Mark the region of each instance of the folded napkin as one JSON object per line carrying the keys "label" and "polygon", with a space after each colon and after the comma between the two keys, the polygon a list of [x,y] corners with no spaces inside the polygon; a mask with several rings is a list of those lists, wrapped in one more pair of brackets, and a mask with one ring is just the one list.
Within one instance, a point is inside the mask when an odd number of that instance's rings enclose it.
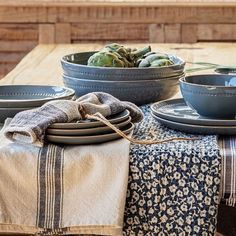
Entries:
{"label": "folded napkin", "polygon": [[56,234],[87,234],[110,235],[122,235],[123,218],[128,180],[129,156],[129,141],[122,139],[99,145],[79,146],[68,146],[65,148],[50,144],[43,147],[39,147],[17,143],[13,143],[3,135],[3,130],[0,135],[0,233],[15,233],[51,235]]}
{"label": "folded napkin", "polygon": [[54,123],[58,123],[59,122],[64,123],[69,122],[73,120],[80,120],[85,118],[86,114],[91,115],[99,113],[105,117],[116,114],[128,109],[133,122],[138,122],[142,120],[143,116],[142,111],[134,104],[129,102],[125,102],[121,101],[109,94],[100,92],[93,92],[95,93],[90,93],[81,97],[75,101],[61,100],[52,101],[45,104],[42,107],[34,109],[21,112],[16,115],[12,120],[8,127],[5,129],[4,134],[8,139],[22,143],[28,143],[33,144],[37,146],[43,146],[45,133],[47,127]]}

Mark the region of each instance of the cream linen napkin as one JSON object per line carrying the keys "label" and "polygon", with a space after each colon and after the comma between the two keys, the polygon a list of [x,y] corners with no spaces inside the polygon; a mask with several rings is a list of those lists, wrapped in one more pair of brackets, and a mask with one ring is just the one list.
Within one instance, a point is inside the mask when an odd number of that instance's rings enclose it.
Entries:
{"label": "cream linen napkin", "polygon": [[2,130],[0,136],[0,233],[44,233],[81,234],[122,235],[123,218],[125,205],[128,177],[129,155],[129,142],[124,139],[122,139],[98,145],[76,146],[69,146],[64,149],[61,147],[53,145],[48,145],[42,148],[23,144],[13,143],[4,137]]}

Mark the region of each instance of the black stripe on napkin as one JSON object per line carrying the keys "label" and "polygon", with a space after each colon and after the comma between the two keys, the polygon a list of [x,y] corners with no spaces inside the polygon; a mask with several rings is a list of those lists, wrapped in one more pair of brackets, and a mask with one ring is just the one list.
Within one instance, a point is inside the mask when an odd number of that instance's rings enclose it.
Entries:
{"label": "black stripe on napkin", "polygon": [[61,227],[62,213],[63,188],[63,156],[64,158],[63,148],[58,146],[52,145],[45,145],[41,150],[38,156],[38,168],[37,176],[38,194],[37,199],[38,203],[37,210],[37,221],[36,223],[37,227],[47,229],[56,229]]}

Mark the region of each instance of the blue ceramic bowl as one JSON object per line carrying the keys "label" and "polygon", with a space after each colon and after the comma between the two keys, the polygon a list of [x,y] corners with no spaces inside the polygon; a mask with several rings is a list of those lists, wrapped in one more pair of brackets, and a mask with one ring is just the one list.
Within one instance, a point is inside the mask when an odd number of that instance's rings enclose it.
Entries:
{"label": "blue ceramic bowl", "polygon": [[181,92],[187,104],[192,108],[197,111],[197,113],[203,116],[211,118],[226,118],[230,119],[235,118],[236,112],[236,75],[227,75],[208,74],[204,75],[197,75],[189,76],[180,79],[180,86]]}
{"label": "blue ceramic bowl", "polygon": [[178,92],[179,88],[179,81],[180,76],[172,78],[155,80],[135,81],[118,81],[88,80],[81,78],[81,79],[69,77],[70,76],[63,75],[63,80],[66,87],[72,88],[75,92],[77,96],[81,96],[90,92],[97,92],[99,91],[108,93],[116,97],[121,100],[125,101],[129,101],[139,105],[155,102],[160,100],[167,99],[173,96]]}
{"label": "blue ceramic bowl", "polygon": [[75,78],[90,80],[125,81],[150,80],[155,79],[153,80],[164,78],[178,76],[184,73],[184,69],[185,63],[182,59],[174,55],[168,55],[175,63],[174,65],[155,68],[121,68],[101,67],[87,66],[87,62],[90,56],[94,54],[96,51],[91,52],[86,52],[67,55],[61,59],[61,63],[64,75]]}

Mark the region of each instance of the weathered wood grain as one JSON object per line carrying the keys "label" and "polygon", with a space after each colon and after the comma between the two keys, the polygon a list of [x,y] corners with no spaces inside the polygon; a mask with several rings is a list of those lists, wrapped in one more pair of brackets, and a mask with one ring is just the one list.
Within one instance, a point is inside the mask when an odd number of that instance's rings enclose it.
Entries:
{"label": "weathered wood grain", "polygon": [[164,28],[164,24],[150,24],[149,27],[149,42],[152,43],[164,43],[165,41]]}
{"label": "weathered wood grain", "polygon": [[113,5],[103,6],[94,4],[90,4],[90,6],[80,5],[76,5],[72,7],[66,6],[57,6],[53,7],[45,6],[42,5],[37,7],[32,5],[19,7],[15,6],[10,7],[4,6],[0,6],[0,22],[11,23],[19,22],[20,23],[57,23],[55,22],[81,23],[86,22],[90,23],[99,22],[104,23],[108,22],[113,23],[118,23],[122,22],[128,23],[132,22],[137,23],[188,23],[236,23],[236,5],[226,6],[217,6],[207,7],[199,5],[194,7],[181,5],[183,6],[174,5],[170,7],[165,5],[152,6],[147,4],[145,5],[130,5],[128,8],[127,5],[111,6]]}
{"label": "weathered wood grain", "polygon": [[55,26],[55,43],[70,43],[71,41],[71,25],[68,23],[56,23]]}
{"label": "weathered wood grain", "polygon": [[181,25],[179,24],[166,24],[164,27],[164,32],[165,42],[168,43],[180,43],[181,41]]}
{"label": "weathered wood grain", "polygon": [[26,53],[33,49],[38,43],[37,41],[28,41],[19,40],[11,41],[3,40],[5,41],[0,41],[0,52],[24,52]]}
{"label": "weathered wood grain", "polygon": [[11,52],[0,52],[0,59],[1,63],[16,63],[20,61],[25,55],[25,52],[17,52],[19,53]]}
{"label": "weathered wood grain", "polygon": [[148,29],[149,25],[147,24],[129,24],[113,23],[115,24],[107,23],[83,23],[79,24],[71,24],[72,40],[127,40],[125,41],[133,40],[149,40],[149,33]]}
{"label": "weathered wood grain", "polygon": [[200,42],[202,40],[207,41],[220,41],[218,40],[225,41],[236,40],[236,24],[199,24],[197,27],[197,37]]}
{"label": "weathered wood grain", "polygon": [[198,40],[197,29],[198,31],[197,26],[197,24],[182,24],[181,31],[181,42],[192,43],[196,43]]}
{"label": "weathered wood grain", "polygon": [[3,40],[38,40],[38,32],[37,25],[31,24],[0,24],[0,39]]}
{"label": "weathered wood grain", "polygon": [[39,38],[38,42],[43,44],[43,43],[47,44],[56,42],[55,41],[55,25],[53,24],[39,24]]}

